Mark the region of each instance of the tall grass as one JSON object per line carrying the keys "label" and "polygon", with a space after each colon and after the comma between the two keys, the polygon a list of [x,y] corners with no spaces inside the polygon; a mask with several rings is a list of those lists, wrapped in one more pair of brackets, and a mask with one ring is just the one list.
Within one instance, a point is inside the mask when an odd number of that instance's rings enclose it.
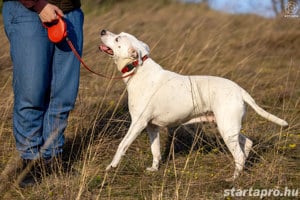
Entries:
{"label": "tall grass", "polygon": [[[158,172],[151,173],[144,171],[152,162],[149,143],[146,133],[142,133],[129,149],[116,170],[106,173],[104,169],[110,162],[122,138],[127,132],[130,122],[130,118],[127,107],[127,95],[124,82],[104,79],[88,73],[82,68],[80,90],[75,109],[71,114],[66,132],[65,161],[69,163],[69,172],[45,176],[40,184],[30,188],[22,189],[13,187],[6,192],[4,199],[224,199],[223,194],[224,189],[239,188],[292,188],[299,188],[300,93],[300,81],[299,52],[298,47],[300,43],[297,19],[277,19],[271,20],[249,15],[233,16],[214,12],[201,5],[187,5],[178,3],[162,4],[158,1],[132,1],[128,3],[121,1],[100,13],[94,12],[91,5],[85,19],[85,42],[83,59],[97,71],[108,74],[118,74],[113,62],[98,51],[99,31],[104,28],[116,32],[126,31],[133,34],[148,44],[151,49],[151,57],[165,68],[180,73],[190,75],[200,74],[221,76],[235,81],[249,92],[263,108],[289,121],[289,129],[283,129],[263,119],[249,109],[243,123],[242,133],[250,137],[255,142],[243,174],[233,184],[223,181],[233,173],[234,167],[233,159],[225,146],[214,125],[208,124],[177,128],[169,132],[166,128],[160,129],[164,159]],[[0,97],[0,169],[4,168],[15,147],[12,132],[12,112],[11,65],[8,52],[8,43],[4,42],[0,58]],[[5,33],[1,32],[2,39]]]}

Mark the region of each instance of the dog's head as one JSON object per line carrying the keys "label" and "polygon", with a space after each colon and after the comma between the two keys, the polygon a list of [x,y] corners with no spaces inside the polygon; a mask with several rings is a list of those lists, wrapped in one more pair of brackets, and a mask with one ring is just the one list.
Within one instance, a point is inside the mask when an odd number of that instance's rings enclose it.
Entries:
{"label": "dog's head", "polygon": [[137,60],[140,65],[142,62],[141,60],[143,56],[148,55],[150,51],[148,45],[138,39],[132,35],[123,32],[119,34],[115,34],[105,30],[102,30],[100,34],[101,36],[101,41],[104,43],[99,46],[100,50],[110,56],[112,56],[120,71],[121,71],[123,67]]}

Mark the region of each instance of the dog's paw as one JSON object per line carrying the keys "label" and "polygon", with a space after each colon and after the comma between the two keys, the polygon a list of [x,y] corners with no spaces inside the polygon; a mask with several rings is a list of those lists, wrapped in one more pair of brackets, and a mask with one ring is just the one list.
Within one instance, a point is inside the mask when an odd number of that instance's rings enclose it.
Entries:
{"label": "dog's paw", "polygon": [[111,164],[106,167],[106,171],[109,171],[113,168]]}
{"label": "dog's paw", "polygon": [[106,167],[106,171],[108,171],[112,170],[112,169],[117,167],[117,165],[115,165],[112,163],[110,164]]}
{"label": "dog's paw", "polygon": [[158,168],[154,167],[149,167],[145,169],[148,170],[146,171],[153,172],[158,171]]}

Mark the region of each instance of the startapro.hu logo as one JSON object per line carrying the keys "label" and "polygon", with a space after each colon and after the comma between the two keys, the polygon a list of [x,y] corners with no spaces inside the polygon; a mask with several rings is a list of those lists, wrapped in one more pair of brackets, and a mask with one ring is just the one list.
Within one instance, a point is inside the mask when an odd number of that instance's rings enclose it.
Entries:
{"label": "startapro.hu logo", "polygon": [[285,17],[290,17],[294,18],[299,17],[299,6],[297,2],[295,1],[288,1],[285,7],[284,14]]}

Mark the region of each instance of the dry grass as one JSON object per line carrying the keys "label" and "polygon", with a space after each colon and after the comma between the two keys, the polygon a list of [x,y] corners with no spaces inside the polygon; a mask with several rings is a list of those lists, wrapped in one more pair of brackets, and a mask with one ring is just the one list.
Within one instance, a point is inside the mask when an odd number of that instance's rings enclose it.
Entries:
{"label": "dry grass", "polygon": [[[99,78],[82,69],[80,90],[75,110],[71,114],[66,135],[65,160],[69,161],[70,171],[61,175],[44,177],[40,184],[28,189],[12,188],[5,193],[5,199],[219,199],[224,199],[223,194],[224,189],[237,188],[291,188],[299,188],[300,122],[300,61],[299,52],[300,40],[299,19],[279,19],[271,20],[249,15],[235,16],[214,12],[201,5],[188,5],[158,1],[120,1],[117,5],[97,9],[86,2],[84,9],[88,11],[85,20],[85,35],[84,60],[97,71],[109,74],[117,74],[114,64],[98,51],[99,31],[104,28],[116,32],[130,32],[150,45],[151,57],[165,68],[183,74],[196,74],[215,75],[228,78],[236,82],[252,94],[258,103],[267,110],[287,120],[291,126],[285,130],[261,118],[250,109],[245,118],[242,132],[254,140],[254,146],[245,171],[235,183],[228,183],[223,180],[233,173],[234,166],[232,158],[225,147],[214,126],[206,125],[195,127],[181,127],[175,131],[175,138],[168,136],[166,128],[161,130],[162,140],[162,149],[165,159],[157,173],[149,173],[144,170],[152,161],[147,135],[143,132],[130,148],[117,169],[107,174],[104,170],[111,160],[120,141],[128,129],[130,118],[126,105],[126,95],[125,86],[122,81],[115,81]],[[0,170],[4,168],[8,159],[15,147],[12,132],[12,108],[13,98],[11,86],[12,66],[9,58],[8,41],[3,39],[0,51],[0,145]],[[2,30],[1,38],[5,37]]]}

